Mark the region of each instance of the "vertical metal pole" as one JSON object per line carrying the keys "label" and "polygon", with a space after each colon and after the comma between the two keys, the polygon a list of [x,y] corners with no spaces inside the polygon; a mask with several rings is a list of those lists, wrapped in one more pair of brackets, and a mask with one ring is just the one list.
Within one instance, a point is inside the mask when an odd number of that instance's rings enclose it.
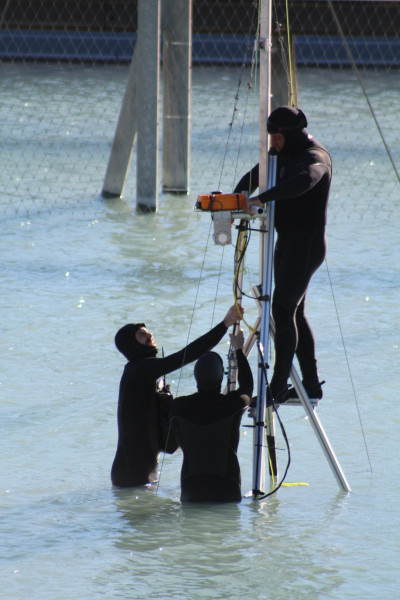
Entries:
{"label": "vertical metal pole", "polygon": [[102,196],[105,198],[116,198],[122,195],[137,133],[137,90],[136,77],[137,65],[140,60],[140,36],[139,33],[129,71],[128,79],[117,125],[104,181],[103,185]]}
{"label": "vertical metal pole", "polygon": [[[274,251],[274,223],[275,203],[273,202],[268,204],[267,211],[267,231],[265,236],[264,255],[264,272],[262,294],[262,315],[264,318],[261,324],[261,338],[264,349],[264,356],[267,357],[269,340],[269,323],[271,318],[272,286],[273,263]],[[274,412],[270,402],[266,409],[266,439],[268,451],[269,463],[269,474],[274,477],[278,475],[278,466],[275,443],[275,425]],[[274,186],[276,182],[277,156],[269,156],[268,163],[268,189]],[[266,380],[263,385],[266,385]]]}
{"label": "vertical metal pole", "polygon": [[142,212],[156,212],[158,205],[158,109],[159,94],[160,14],[160,0],[139,0],[138,9],[138,27],[141,37],[140,53],[143,59],[138,62],[138,87],[138,104],[139,108],[138,123],[137,162],[137,211]]}
{"label": "vertical metal pole", "polygon": [[[260,193],[268,188],[268,137],[266,125],[271,103],[271,34],[272,0],[261,0],[259,49],[260,53],[259,63],[260,67],[259,133],[259,185]],[[274,204],[270,202],[267,206],[267,218],[260,223],[263,232],[260,237],[260,276],[262,283],[262,309],[260,333],[260,344],[265,354],[268,350],[269,333],[270,301],[272,282],[273,239],[274,211]],[[258,371],[258,381],[256,415],[253,442],[253,495],[265,492],[265,441],[266,401],[265,403],[266,385],[264,370],[260,364]]]}
{"label": "vertical metal pole", "polygon": [[[275,451],[274,418],[272,408],[266,408],[266,388],[267,382],[265,374],[266,364],[261,364],[261,357],[259,357],[258,380],[256,414],[253,448],[253,494],[263,493],[265,489],[265,456],[266,452],[265,439],[266,434],[270,457],[269,465],[271,474],[276,476],[277,470]],[[259,342],[265,359],[267,355],[269,340],[269,327],[271,303],[274,241],[273,225],[274,221],[274,203],[269,203],[267,209],[267,219],[262,225],[264,230],[261,235],[260,246],[260,274],[262,285],[260,302],[261,308],[260,338]],[[268,182],[265,189],[275,186],[276,156],[270,156],[268,162]]]}
{"label": "vertical metal pole", "polygon": [[192,23],[192,0],[163,0],[162,18],[163,28],[163,166],[162,180],[163,190],[168,192],[185,193],[189,192],[189,174],[190,152],[189,142],[190,130],[190,107]]}

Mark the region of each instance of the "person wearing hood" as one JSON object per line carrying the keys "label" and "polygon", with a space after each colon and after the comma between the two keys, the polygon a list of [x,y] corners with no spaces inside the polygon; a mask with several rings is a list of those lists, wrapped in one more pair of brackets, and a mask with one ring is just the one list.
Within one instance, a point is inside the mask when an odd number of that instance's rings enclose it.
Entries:
{"label": "person wearing hood", "polygon": [[[117,417],[118,427],[118,441],[116,453],[111,470],[111,480],[114,486],[127,487],[150,484],[157,481],[158,459],[161,450],[171,453],[179,446],[170,443],[168,449],[165,450],[166,441],[162,431],[162,417],[160,408],[160,395],[157,389],[158,380],[164,375],[178,369],[195,360],[202,354],[215,346],[223,337],[230,326],[242,319],[235,305],[230,308],[222,322],[178,352],[162,358],[157,358],[158,349],[153,336],[144,323],[128,324],[119,329],[115,337],[116,347],[128,360],[121,378],[119,393]],[[173,401],[171,397],[167,404]]]}
{"label": "person wearing hood", "polygon": [[[275,201],[275,217],[274,224],[277,236],[274,254],[274,289],[272,303],[272,315],[276,326],[275,343],[275,363],[270,385],[272,395],[277,405],[296,393],[288,387],[288,380],[295,353],[298,360],[305,388],[310,398],[322,398],[322,389],[318,374],[314,336],[305,314],[305,302],[308,287],[312,276],[325,259],[327,246],[325,232],[328,202],[332,172],[331,157],[325,148],[306,131],[307,118],[301,109],[282,105],[270,113],[267,123],[267,129],[270,136],[271,154],[277,154],[277,170],[276,185],[258,195],[247,199],[247,210],[253,205],[264,206],[266,202]],[[234,191],[252,195],[259,185],[259,166],[258,164],[240,180]]]}
{"label": "person wearing hood", "polygon": [[171,411],[172,425],[176,432],[178,441],[183,453],[183,460],[181,472],[181,500],[185,502],[241,502],[241,478],[237,452],[239,442],[241,417],[249,405],[253,390],[253,379],[251,370],[243,349],[243,331],[239,330],[234,334],[230,334],[231,343],[236,353],[239,388],[226,394],[221,394],[221,386],[224,375],[223,361],[216,352],[208,352],[202,355],[195,364],[194,371],[198,392],[192,395],[179,397],[173,401]]}

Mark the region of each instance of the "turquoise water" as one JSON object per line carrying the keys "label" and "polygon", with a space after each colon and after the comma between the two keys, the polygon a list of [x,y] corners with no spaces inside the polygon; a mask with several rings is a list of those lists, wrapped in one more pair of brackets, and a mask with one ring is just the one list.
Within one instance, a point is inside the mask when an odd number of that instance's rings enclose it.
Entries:
{"label": "turquoise water", "polygon": [[[208,216],[192,213],[196,194],[218,187],[227,190],[248,165],[254,146],[251,119],[245,125],[238,165],[232,149],[221,172],[236,76],[233,70],[193,71],[191,196],[186,198],[161,195],[158,215],[136,216],[134,209],[134,172],[128,176],[125,199],[107,203],[99,198],[126,70],[46,67],[12,68],[3,71],[2,97],[3,167],[1,171],[2,233],[0,240],[1,271],[0,484],[0,598],[54,600],[106,598],[209,599],[364,600],[397,598],[400,579],[398,436],[400,421],[398,407],[400,326],[399,243],[399,187],[350,73],[299,72],[302,105],[310,117],[310,130],[331,149],[335,166],[328,232],[329,258],[314,278],[309,295],[309,316],[316,334],[320,373],[327,383],[317,412],[352,489],[348,495],[341,492],[301,407],[284,407],[280,412],[290,442],[292,459],[287,482],[294,483],[261,503],[248,498],[234,506],[182,506],[179,501],[180,452],[162,460],[159,488],[112,489],[109,474],[117,439],[116,416],[117,391],[123,363],[112,343],[117,328],[126,322],[144,320],[166,353],[176,350],[220,320],[232,302],[233,249],[213,246]],[[384,81],[370,73],[364,76],[395,157],[399,161],[398,125],[389,118],[398,111],[399,83],[390,73]],[[239,453],[244,494],[251,489],[252,435],[244,416]],[[248,253],[245,289],[258,282],[258,239],[254,231]],[[191,367],[169,376],[174,394],[193,389]],[[278,460],[282,473],[288,456],[278,429]],[[258,312],[249,299],[244,302],[247,319],[252,325]],[[72,122],[74,140],[65,145],[61,134]],[[334,125],[345,112],[349,125],[338,131]],[[24,103],[30,103],[31,119],[22,122]],[[226,337],[217,348],[225,358],[228,346]],[[239,134],[233,134],[233,146],[239,146]],[[250,358],[255,373],[256,356]]]}

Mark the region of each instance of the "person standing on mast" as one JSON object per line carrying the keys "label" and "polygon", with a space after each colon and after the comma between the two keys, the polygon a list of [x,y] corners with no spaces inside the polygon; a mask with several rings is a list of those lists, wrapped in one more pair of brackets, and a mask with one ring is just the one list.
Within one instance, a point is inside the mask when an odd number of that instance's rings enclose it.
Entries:
{"label": "person standing on mast", "polygon": [[[295,353],[298,360],[303,380],[303,384],[309,397],[322,398],[322,390],[318,375],[314,336],[305,314],[305,303],[307,291],[312,276],[325,259],[327,247],[325,232],[328,202],[332,173],[331,157],[325,148],[306,131],[307,119],[301,109],[282,105],[270,113],[267,123],[271,146],[270,153],[278,154],[276,185],[258,195],[247,199],[246,209],[250,212],[250,207],[255,205],[263,207],[266,202],[275,201],[275,226],[277,237],[274,254],[274,289],[272,301],[272,314],[275,324],[275,363],[270,385],[272,395],[276,404],[284,402],[295,392],[288,389],[288,380]],[[235,188],[234,193],[246,192],[250,196],[259,186],[259,166],[258,164],[239,181]]]}

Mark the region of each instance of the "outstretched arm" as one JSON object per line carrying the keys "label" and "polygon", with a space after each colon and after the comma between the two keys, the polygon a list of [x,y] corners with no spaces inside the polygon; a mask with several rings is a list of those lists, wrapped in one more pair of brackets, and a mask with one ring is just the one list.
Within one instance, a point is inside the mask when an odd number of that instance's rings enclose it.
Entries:
{"label": "outstretched arm", "polygon": [[141,369],[157,379],[162,375],[176,370],[200,357],[203,353],[208,351],[216,345],[223,337],[230,326],[242,319],[243,308],[240,313],[234,304],[228,311],[223,321],[211,330],[202,336],[198,338],[181,350],[164,358],[147,358],[141,365]]}

